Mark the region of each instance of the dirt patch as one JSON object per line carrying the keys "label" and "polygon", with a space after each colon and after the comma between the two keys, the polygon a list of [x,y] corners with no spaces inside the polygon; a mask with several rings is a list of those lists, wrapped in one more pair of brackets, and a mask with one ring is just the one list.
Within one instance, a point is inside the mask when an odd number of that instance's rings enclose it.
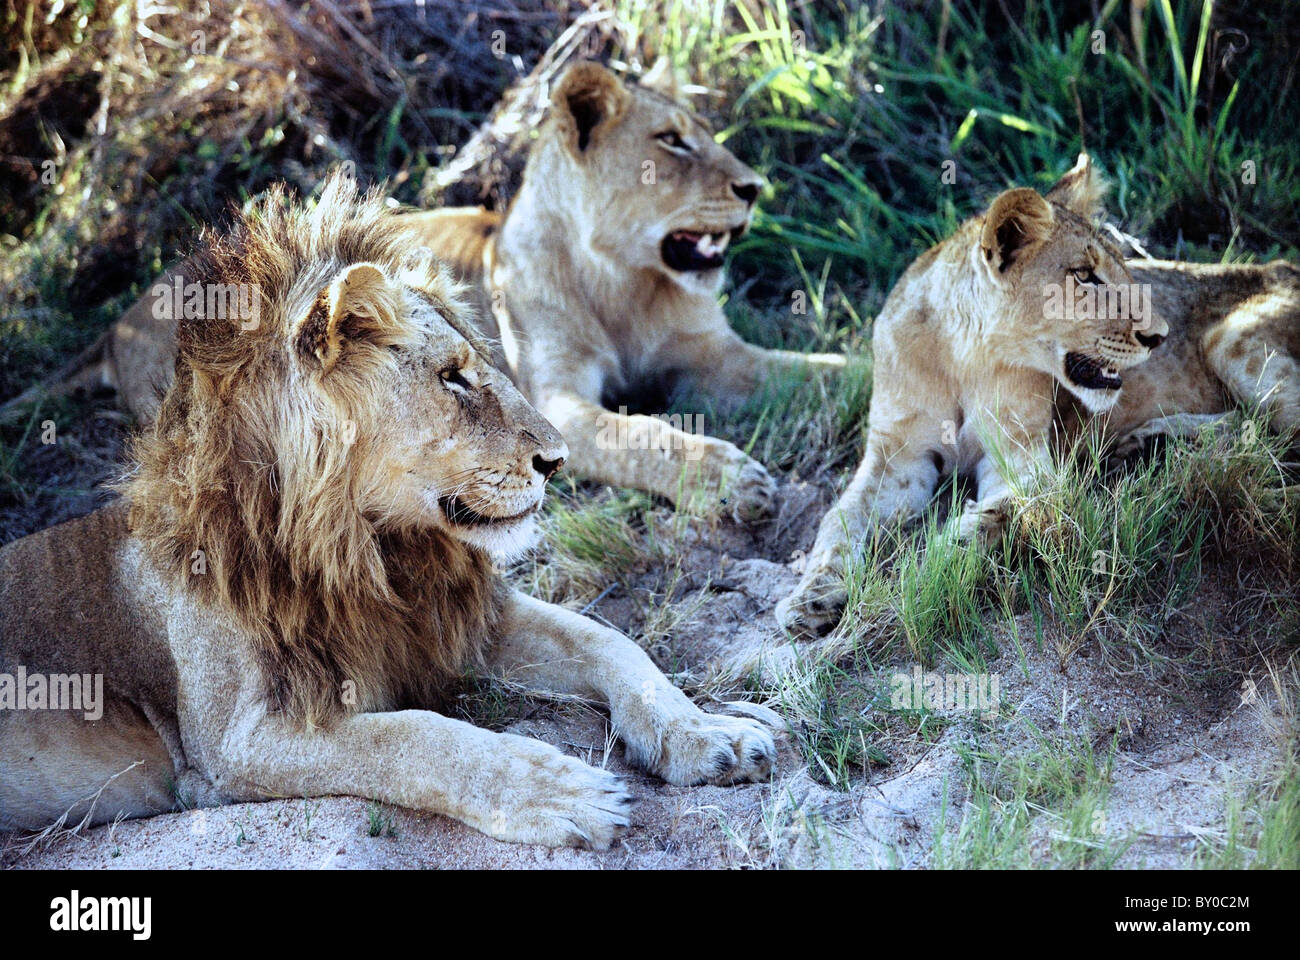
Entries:
{"label": "dirt patch", "polygon": [[[865,763],[844,790],[832,789],[791,729],[782,739],[773,782],[729,788],[674,788],[626,767],[619,746],[609,747],[607,717],[580,705],[523,702],[492,727],[539,738],[625,777],[636,800],[631,831],[610,850],[598,853],[498,843],[448,818],[376,805],[357,798],[294,799],[193,811],[103,826],[25,853],[18,838],[10,838],[0,863],[12,868],[355,868],[396,867],[561,868],[932,867],[937,835],[955,836],[974,811],[963,758],[986,747],[1009,755],[1033,745],[1032,729],[1051,737],[1081,737],[1110,762],[1109,797],[1098,840],[1123,841],[1118,867],[1185,867],[1205,840],[1222,834],[1227,800],[1267,774],[1279,755],[1277,703],[1264,679],[1247,688],[1236,674],[1190,680],[1184,672],[1127,669],[1121,648],[1088,643],[1064,658],[1052,642],[1015,644],[1001,635],[1000,653],[988,666],[1001,682],[1001,706],[992,718],[961,710],[935,710],[942,734],[902,733],[885,744],[886,763]],[[669,639],[651,645],[651,654],[689,688],[706,691],[732,660],[777,656],[795,647],[777,635],[771,609],[796,580],[785,559],[811,536],[827,491],[786,484],[776,521],[753,530],[701,524],[684,532],[674,559],[682,571],[668,608],[681,613]],[[659,571],[602,596],[587,612],[635,636],[646,622],[636,591],[662,589]],[[1042,815],[1031,826],[1033,850],[1046,860],[1063,827]],[[886,680],[921,668],[901,657],[875,667]],[[1165,641],[1171,653],[1190,640],[1193,630],[1174,628]],[[1034,636],[1028,616],[1016,621],[1022,637]],[[1206,603],[1218,603],[1213,577],[1206,587]],[[719,709],[713,692],[700,696],[706,709]]]}

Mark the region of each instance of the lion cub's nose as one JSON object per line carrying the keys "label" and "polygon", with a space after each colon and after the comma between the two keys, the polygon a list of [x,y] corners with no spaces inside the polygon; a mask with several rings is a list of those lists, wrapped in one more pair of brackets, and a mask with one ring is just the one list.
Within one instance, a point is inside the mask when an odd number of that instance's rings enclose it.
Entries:
{"label": "lion cub's nose", "polygon": [[540,454],[534,456],[532,461],[533,467],[542,476],[544,480],[548,480],[558,471],[565,461],[564,457],[560,456],[553,459],[549,459]]}
{"label": "lion cub's nose", "polygon": [[1160,345],[1165,339],[1165,336],[1160,334],[1147,334],[1137,333],[1136,338],[1141,344],[1149,349],[1153,349]]}

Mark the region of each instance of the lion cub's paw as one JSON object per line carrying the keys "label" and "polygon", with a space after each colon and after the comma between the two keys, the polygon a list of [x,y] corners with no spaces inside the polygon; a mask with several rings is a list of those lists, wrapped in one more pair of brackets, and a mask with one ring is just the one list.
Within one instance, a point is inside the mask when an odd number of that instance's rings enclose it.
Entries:
{"label": "lion cub's paw", "polygon": [[810,566],[793,593],[779,602],[774,610],[779,626],[797,638],[821,636],[837,626],[848,603],[848,594],[843,566],[836,557],[832,556]]}
{"label": "lion cub's paw", "polygon": [[629,826],[628,812],[632,798],[618,778],[608,771],[594,767],[547,744],[529,738],[506,735],[511,741],[515,756],[507,768],[508,783],[502,785],[499,805],[487,814],[485,822],[473,822],[475,826],[496,839],[553,846],[576,846],[599,850],[607,849]]}
{"label": "lion cub's paw", "polygon": [[771,517],[775,512],[775,503],[777,484],[763,465],[746,456],[744,463],[734,475],[726,492],[725,506],[729,507],[733,518],[740,523],[751,523]]}
{"label": "lion cub's paw", "polygon": [[1007,528],[1010,520],[1010,503],[980,504],[969,500],[956,525],[955,534],[958,540],[963,543],[974,542],[985,547],[995,542]]}
{"label": "lion cub's paw", "polygon": [[652,772],[671,784],[686,786],[705,784],[724,785],[767,779],[777,756],[775,744],[771,731],[760,720],[705,713],[697,709],[690,715],[673,721],[662,739],[659,760]]}

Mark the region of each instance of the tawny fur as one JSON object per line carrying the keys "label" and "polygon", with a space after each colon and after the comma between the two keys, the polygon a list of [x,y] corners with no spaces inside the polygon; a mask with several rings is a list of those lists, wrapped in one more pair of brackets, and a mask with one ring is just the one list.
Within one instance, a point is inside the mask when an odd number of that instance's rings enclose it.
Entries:
{"label": "tawny fur", "polygon": [[[498,618],[496,586],[486,555],[435,529],[376,531],[351,498],[357,451],[323,430],[316,438],[299,418],[307,399],[286,403],[283,397],[299,388],[276,345],[298,338],[318,337],[319,299],[299,331],[285,309],[304,276],[359,262],[374,263],[395,275],[402,270],[410,241],[377,197],[355,205],[342,182],[313,213],[288,205],[278,190],[228,234],[211,238],[208,250],[187,265],[188,280],[202,284],[249,284],[263,302],[257,329],[243,331],[239,317],[186,319],[179,322],[177,377],[153,424],[132,446],[138,469],[122,489],[130,501],[132,531],[180,587],[233,614],[253,642],[276,706],[312,724],[328,724],[341,713],[344,683],[355,684],[356,705],[365,711],[434,704],[447,681],[481,660],[481,648]],[[380,415],[367,386],[385,347],[413,335],[400,327],[400,311],[392,303],[378,341],[355,347],[346,365],[329,376],[330,388],[359,422]],[[448,315],[457,302],[445,276],[430,271],[422,279]],[[277,461],[276,451],[292,450],[300,463]],[[202,550],[205,571],[196,575],[193,553]]]}
{"label": "tawny fur", "polygon": [[515,556],[532,543],[546,482],[568,454],[560,435],[489,361],[447,275],[426,250],[411,246],[377,195],[358,199],[351,181],[334,178],[312,212],[275,192],[186,269],[206,284],[248,283],[258,292],[259,316],[182,320],[175,378],[152,428],[132,446],[139,461],[119,503],[0,548],[0,696],[22,675],[98,675],[104,684],[99,716],[67,709],[0,709],[0,830],[95,823],[229,801],[348,794],[450,815],[500,840],[606,847],[627,824],[628,795],[618,778],[538,740],[488,731],[434,712],[450,678],[472,666],[516,684],[605,703],[629,761],[675,784],[732,783],[768,776],[776,750],[770,733],[754,719],[707,715],[687,699],[631,640],[582,616],[506,588],[487,555]]}
{"label": "tawny fur", "polygon": [[[570,469],[595,480],[641,489],[709,513],[751,520],[768,516],[776,484],[765,468],[732,443],[706,434],[687,433],[651,416],[673,392],[693,388],[726,404],[742,403],[774,373],[841,369],[841,356],[763,349],[743,341],[728,325],[718,301],[724,268],[682,271],[668,266],[660,245],[671,232],[685,230],[740,236],[747,230],[762,179],[717,142],[705,122],[680,100],[670,72],[627,86],[600,64],[577,63],[558,81],[547,120],[540,126],[518,193],[506,215],[470,208],[413,213],[400,218],[414,241],[428,246],[465,282],[484,337],[497,341],[493,356],[535,406],[561,430],[572,451]],[[158,385],[169,381],[174,345],[171,323],[157,318],[148,295],[129,310],[110,332],[98,375],[142,421],[154,415]],[[184,262],[160,279],[164,286],[192,271]],[[683,148],[665,142],[665,134],[679,135]],[[601,437],[628,438],[623,446],[612,446]]]}
{"label": "tawny fur", "polygon": [[[846,601],[845,570],[852,557],[881,525],[913,517],[924,509],[942,478],[956,471],[975,480],[977,495],[953,521],[956,536],[991,538],[1003,528],[1019,496],[1030,492],[1051,459],[1085,428],[1097,430],[1114,453],[1125,453],[1157,433],[1192,433],[1218,420],[1231,398],[1259,406],[1278,431],[1294,437],[1300,426],[1300,271],[1291,263],[1239,266],[1179,264],[1152,260],[1125,260],[1098,228],[1105,187],[1086,154],[1044,198],[1024,187],[1006,191],[985,211],[917,259],[898,280],[875,322],[873,392],[864,460],[846,490],[823,519],[797,589],[777,606],[777,621],[796,634],[818,633],[838,623]],[[1081,269],[1092,274],[1096,290],[1134,284],[1149,293],[1150,317],[1059,316],[1048,309],[1047,290]],[[1094,358],[1120,375],[1122,389],[1081,385],[1070,374],[1069,355]]]}

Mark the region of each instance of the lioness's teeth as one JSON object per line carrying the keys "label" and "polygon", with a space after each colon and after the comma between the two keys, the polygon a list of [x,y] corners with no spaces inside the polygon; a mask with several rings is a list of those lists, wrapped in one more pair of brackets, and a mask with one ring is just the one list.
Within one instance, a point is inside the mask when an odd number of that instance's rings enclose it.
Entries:
{"label": "lioness's teeth", "polygon": [[697,245],[697,251],[702,257],[711,258],[721,255],[725,251],[728,241],[728,233],[715,234],[706,234],[702,235]]}

